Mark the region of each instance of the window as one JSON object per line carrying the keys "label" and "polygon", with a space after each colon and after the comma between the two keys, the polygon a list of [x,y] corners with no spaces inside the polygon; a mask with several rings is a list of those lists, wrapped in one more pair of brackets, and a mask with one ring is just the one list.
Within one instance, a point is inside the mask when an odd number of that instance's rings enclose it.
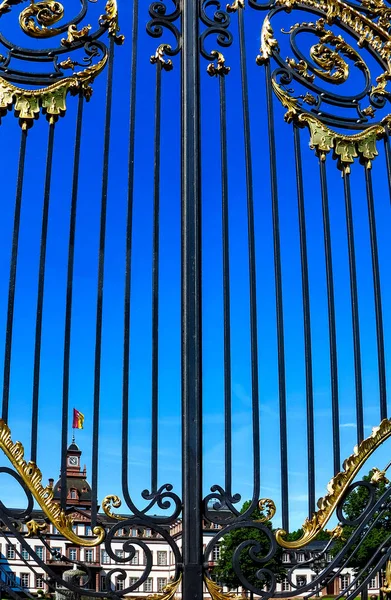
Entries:
{"label": "window", "polygon": [[218,529],[220,528],[220,524],[218,523],[213,523],[213,527],[214,529]]}
{"label": "window", "polygon": [[138,580],[138,578],[136,577],[130,577],[129,581],[129,585],[132,586],[136,584]]}
{"label": "window", "polygon": [[130,559],[130,564],[134,565],[138,565],[139,563],[139,553],[138,549],[135,553],[135,554],[131,560]]}
{"label": "window", "polygon": [[43,546],[35,546],[34,550],[37,555],[39,559],[43,560]]}
{"label": "window", "polygon": [[107,552],[106,550],[101,550],[101,563],[104,564],[110,564],[110,557]]}
{"label": "window", "polygon": [[70,492],[70,498],[73,499],[77,499],[77,493],[76,489],[71,489]]}
{"label": "window", "polygon": [[11,544],[8,544],[7,547],[7,559],[14,559],[15,557],[15,546]]}
{"label": "window", "polygon": [[119,558],[123,558],[124,555],[123,550],[115,550],[115,555]]}
{"label": "window", "polygon": [[300,562],[305,562],[305,554],[303,553],[298,553],[297,556],[297,561]]}
{"label": "window", "polygon": [[157,580],[157,586],[158,592],[160,592],[166,587],[167,583],[167,578],[162,577],[158,577]]}
{"label": "window", "polygon": [[340,576],[340,582],[341,590],[345,590],[348,587],[349,583],[349,575],[345,574]]}
{"label": "window", "polygon": [[282,562],[285,563],[289,563],[290,561],[290,555],[288,553],[284,552],[282,556]]}
{"label": "window", "polygon": [[136,528],[132,528],[132,531],[131,536],[133,537],[137,537],[138,535],[138,530]]}
{"label": "window", "polygon": [[78,526],[76,525],[72,525],[72,531],[77,534],[78,534]]}
{"label": "window", "polygon": [[21,551],[22,557],[25,560],[29,560],[30,556],[29,551],[22,547],[22,553]]}
{"label": "window", "polygon": [[100,590],[103,591],[107,591],[106,581],[106,577],[105,575],[101,575],[100,578]]}
{"label": "window", "polygon": [[85,552],[85,560],[87,563],[91,563],[94,562],[94,551],[91,549],[86,549]]}
{"label": "window", "polygon": [[287,578],[283,578],[281,584],[282,591],[290,591],[290,586],[289,582]]}
{"label": "window", "polygon": [[29,573],[21,573],[20,575],[20,579],[21,587],[25,588],[29,588]]}
{"label": "window", "polygon": [[145,537],[151,537],[151,529],[146,529],[145,532]]}
{"label": "window", "polygon": [[160,565],[167,565],[167,551],[157,551],[157,564]]}
{"label": "window", "polygon": [[124,589],[124,580],[117,577],[116,580],[116,590],[119,591]]}
{"label": "window", "polygon": [[52,559],[55,560],[61,560],[61,548],[59,547],[54,547],[50,550],[52,550]]}
{"label": "window", "polygon": [[11,587],[15,587],[15,575],[12,571],[8,571],[4,573],[4,579],[7,586]]}
{"label": "window", "polygon": [[91,536],[92,534],[92,530],[91,526],[86,525],[85,528],[85,535],[87,536]]}
{"label": "window", "polygon": [[369,589],[376,589],[378,587],[377,582],[377,576],[371,578],[369,582]]}
{"label": "window", "polygon": [[298,575],[296,579],[296,583],[298,587],[301,587],[306,585],[307,583],[307,576],[303,575]]}
{"label": "window", "polygon": [[35,587],[38,589],[43,589],[44,585],[44,580],[43,575],[39,574],[37,574],[35,578]]}
{"label": "window", "polygon": [[220,547],[221,546],[217,545],[213,547],[212,554],[212,560],[215,561],[219,560],[220,556]]}
{"label": "window", "polygon": [[72,548],[70,549],[69,550],[69,558],[72,560],[77,560],[77,550],[76,548]]}
{"label": "window", "polygon": [[153,586],[153,579],[149,577],[144,583],[143,586],[143,591],[146,592],[152,592]]}

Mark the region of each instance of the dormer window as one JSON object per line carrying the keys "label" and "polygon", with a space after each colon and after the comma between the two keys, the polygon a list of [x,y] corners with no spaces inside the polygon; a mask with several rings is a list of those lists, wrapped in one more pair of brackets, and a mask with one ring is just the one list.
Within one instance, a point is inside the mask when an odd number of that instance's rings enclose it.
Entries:
{"label": "dormer window", "polygon": [[73,499],[77,499],[77,493],[76,489],[71,489],[70,492],[70,498]]}

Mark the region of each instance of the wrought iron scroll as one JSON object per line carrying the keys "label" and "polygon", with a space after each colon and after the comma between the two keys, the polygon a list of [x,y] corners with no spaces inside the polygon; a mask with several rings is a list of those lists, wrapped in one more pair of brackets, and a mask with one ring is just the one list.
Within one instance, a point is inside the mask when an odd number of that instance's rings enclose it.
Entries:
{"label": "wrought iron scroll", "polygon": [[[390,21],[390,9],[382,2],[377,6],[368,3],[344,2],[337,0],[306,0],[302,2],[283,0],[274,5],[251,3],[256,8],[270,9],[262,24],[260,53],[256,59],[259,66],[272,62],[278,64],[271,74],[271,84],[276,97],[286,109],[285,121],[295,123],[300,127],[307,127],[310,133],[310,144],[322,161],[330,151],[338,161],[338,167],[348,173],[356,157],[369,168],[373,159],[378,155],[377,140],[386,136],[390,115],[386,112],[390,97],[387,87],[391,78],[390,63],[391,54]],[[295,10],[300,11],[300,19],[308,13],[312,14],[312,20],[296,20],[289,29],[281,29],[282,38],[274,29],[274,20],[283,12],[295,14]],[[348,81],[353,70],[363,81],[362,89],[354,95],[333,90]],[[297,42],[302,34],[310,34],[315,38],[307,56]],[[281,50],[284,36],[289,36],[291,55],[285,58]],[[364,56],[365,52],[375,60],[376,66],[370,68]],[[350,43],[350,38],[354,39],[357,45]],[[337,26],[343,33],[335,31]]]}
{"label": "wrought iron scroll", "polygon": [[[19,13],[19,23],[22,31],[29,37],[46,39],[65,34],[60,40],[57,47],[41,50],[35,50],[13,44],[1,32],[0,43],[4,49],[0,59],[0,112],[3,116],[13,107],[23,129],[30,127],[42,111],[52,124],[66,112],[66,98],[68,94],[75,95],[81,93],[88,101],[92,93],[91,85],[96,77],[101,73],[107,63],[109,50],[100,39],[106,33],[113,38],[116,43],[122,44],[125,37],[119,34],[118,13],[116,0],[107,0],[105,11],[100,17],[94,31],[90,25],[80,25],[87,13],[87,0],[81,0],[81,10],[76,17],[57,27],[52,27],[62,19],[66,12],[62,4],[55,1],[45,1],[33,3]],[[5,13],[17,10],[14,6],[20,2],[4,0],[0,6],[0,17],[4,18]],[[37,65],[35,71],[22,71],[16,66],[21,61]],[[41,63],[47,63],[52,69],[44,74],[39,68]],[[37,84],[44,86],[36,89]],[[70,70],[72,75],[66,75]]]}
{"label": "wrought iron scroll", "polygon": [[[391,506],[391,488],[387,487],[380,497],[376,494],[379,483],[386,480],[384,470],[374,469],[371,481],[366,480],[353,482],[357,474],[376,449],[391,436],[391,419],[384,419],[378,427],[374,428],[372,434],[358,445],[351,456],[344,461],[343,470],[328,483],[326,495],[318,500],[318,509],[310,519],[306,519],[302,527],[303,535],[295,541],[287,541],[287,532],[279,528],[274,532],[260,520],[249,520],[232,522],[223,527],[210,541],[205,551],[205,566],[212,550],[224,537],[230,531],[241,529],[259,529],[269,541],[269,548],[265,555],[259,556],[260,548],[257,541],[250,538],[239,544],[233,555],[233,567],[237,577],[245,588],[265,599],[272,597],[284,598],[305,594],[307,598],[317,594],[326,585],[333,582],[342,572],[372,529]],[[282,548],[289,552],[305,548],[323,530],[335,512],[340,523],[330,532],[330,541],[318,556],[307,561],[316,574],[314,580],[303,586],[299,586],[292,581],[293,567],[286,573],[292,587],[289,592],[277,591],[277,575],[265,565],[276,555],[278,548]],[[391,534],[380,545],[365,567],[354,578],[342,595],[350,600],[365,587],[373,576],[388,563],[391,553],[389,546]],[[343,510],[344,504],[350,493],[358,487],[365,487],[368,492],[368,499],[360,515],[353,521],[347,520]],[[353,526],[354,530],[339,552],[335,555],[330,563],[324,560],[332,539],[341,537],[345,526]],[[240,558],[247,554],[257,569],[256,577],[260,584],[255,585],[248,580],[242,570]],[[213,599],[236,598],[235,594],[224,592],[222,587],[205,575],[207,587]],[[271,499],[261,499],[260,508],[265,511],[265,519],[273,519],[276,507]]]}

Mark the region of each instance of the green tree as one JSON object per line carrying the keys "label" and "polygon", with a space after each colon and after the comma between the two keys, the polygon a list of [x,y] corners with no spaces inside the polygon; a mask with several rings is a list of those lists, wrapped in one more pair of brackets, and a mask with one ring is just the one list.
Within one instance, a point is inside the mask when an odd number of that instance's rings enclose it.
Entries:
{"label": "green tree", "polygon": [[[391,511],[386,510],[371,531],[367,533],[357,550],[357,551],[350,561],[349,565],[358,571],[365,567],[379,547],[391,533]],[[357,519],[362,513],[368,503],[369,495],[369,491],[364,486],[358,486],[349,495],[344,504],[344,514],[347,519],[352,520]],[[357,526],[351,526],[345,525],[343,529],[343,534],[342,539],[337,540],[333,549],[333,555],[338,553],[355,530]],[[376,491],[376,499],[380,498],[390,484],[382,481],[378,485]],[[368,475],[363,477],[363,480],[370,481],[374,472],[372,470]]]}
{"label": "green tree", "polygon": [[[247,540],[255,540],[259,545],[259,550],[255,555],[260,558],[266,556],[270,549],[270,541],[265,533],[256,528],[248,527],[233,530],[223,537],[220,546],[220,557],[213,572],[213,578],[217,581],[227,586],[232,589],[236,589],[242,585],[233,568],[233,556],[236,549],[241,543]],[[276,575],[278,580],[285,576],[286,570],[283,565],[282,560],[282,549],[278,548],[272,559],[266,563],[261,565],[255,563],[249,555],[248,548],[242,551],[240,558],[240,563],[241,571],[246,578],[251,584],[259,586],[260,582],[256,575],[257,571],[261,568],[268,568]],[[262,512],[257,508],[252,514],[249,520],[257,520],[264,516]],[[242,505],[241,513],[245,512],[252,502],[248,501]],[[263,524],[272,532],[272,525],[270,521],[265,521]],[[300,532],[294,532],[292,535],[300,536]]]}

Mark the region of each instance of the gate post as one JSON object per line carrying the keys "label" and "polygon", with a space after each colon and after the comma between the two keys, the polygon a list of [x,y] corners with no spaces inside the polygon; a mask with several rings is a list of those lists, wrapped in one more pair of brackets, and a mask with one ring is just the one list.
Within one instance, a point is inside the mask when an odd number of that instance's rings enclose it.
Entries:
{"label": "gate post", "polygon": [[203,596],[202,494],[202,421],[201,332],[201,196],[200,173],[200,110],[199,103],[200,85],[199,62],[199,11],[198,0],[182,0],[182,25],[181,100],[182,129],[181,152],[181,206],[182,282],[182,457],[183,531],[182,535],[183,573],[182,592],[184,600],[201,600]]}

